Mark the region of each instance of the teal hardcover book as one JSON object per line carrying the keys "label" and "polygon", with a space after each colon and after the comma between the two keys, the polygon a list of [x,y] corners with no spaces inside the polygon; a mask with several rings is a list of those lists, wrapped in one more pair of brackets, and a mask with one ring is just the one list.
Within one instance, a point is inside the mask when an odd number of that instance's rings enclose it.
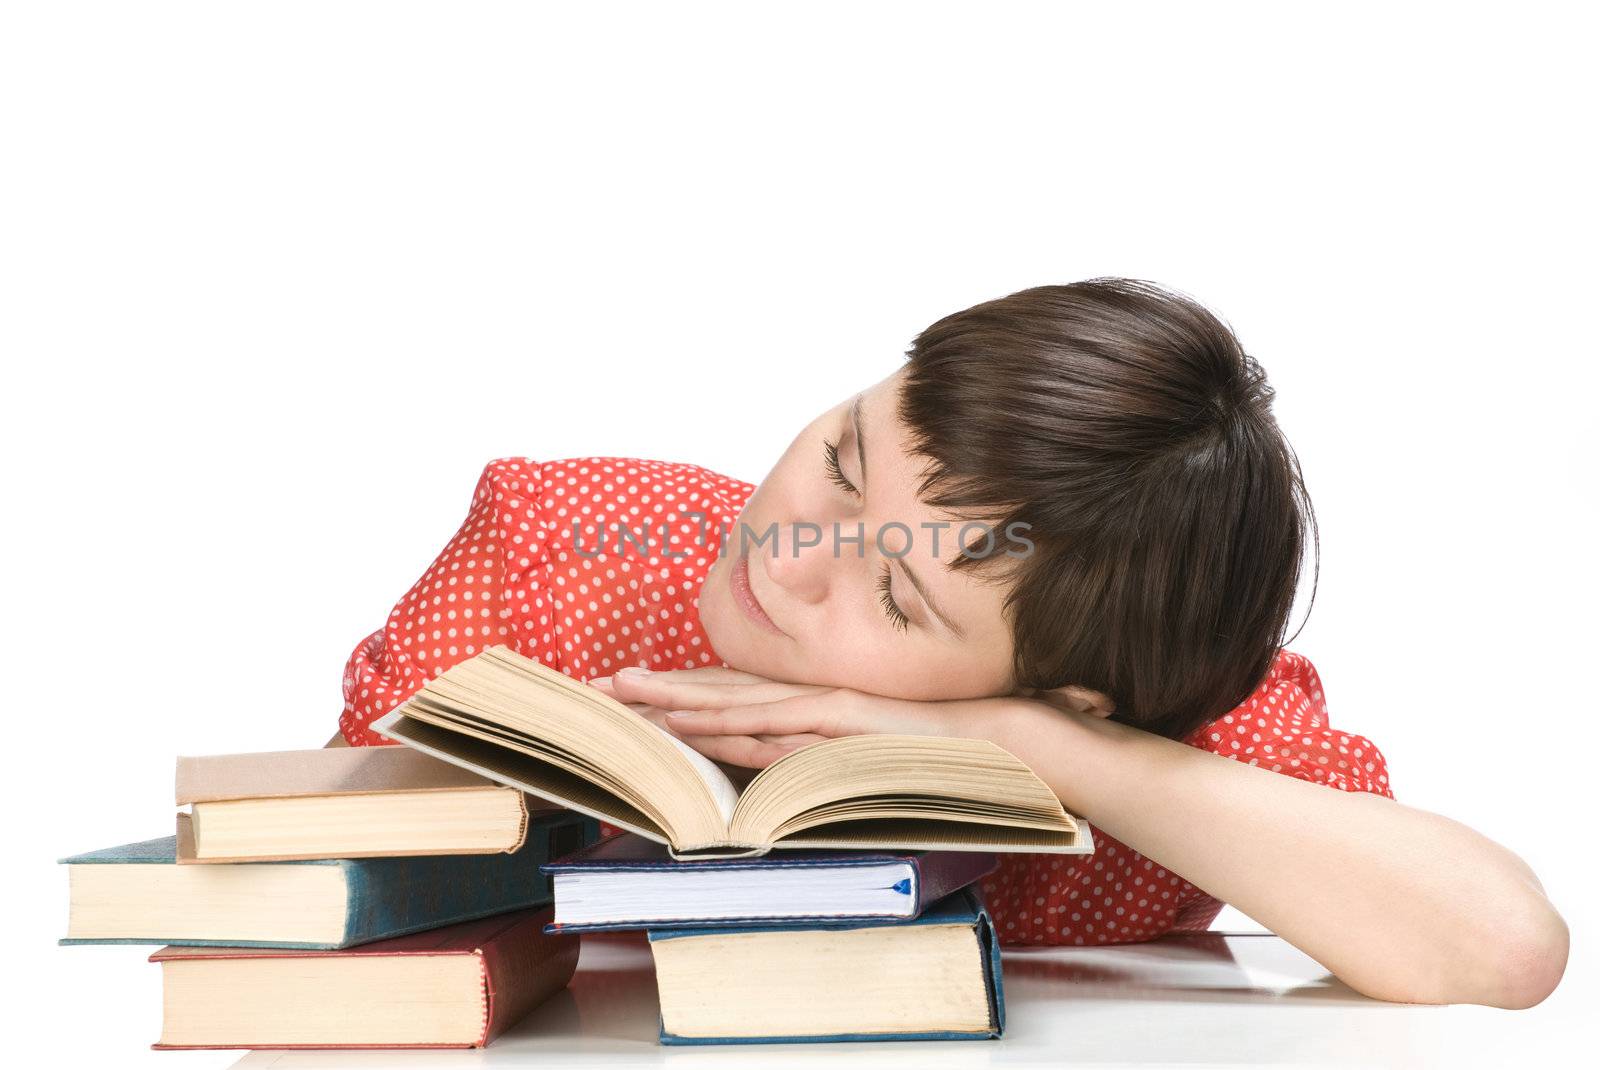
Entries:
{"label": "teal hardcover book", "polygon": [[335,950],[487,916],[548,904],[551,900],[551,880],[539,872],[541,864],[597,840],[599,823],[583,815],[563,811],[532,816],[524,846],[510,854],[405,857],[177,865],[174,836],[113,847],[60,860],[68,867],[72,898],[68,934],[61,944],[150,944],[297,948]]}
{"label": "teal hardcover book", "polygon": [[981,896],[971,888],[956,892],[909,921],[804,922],[719,929],[691,928],[649,930],[661,1005],[660,1041],[666,1045],[831,1042],[882,1040],[995,1039],[1003,1033],[1005,1015],[1000,950]]}

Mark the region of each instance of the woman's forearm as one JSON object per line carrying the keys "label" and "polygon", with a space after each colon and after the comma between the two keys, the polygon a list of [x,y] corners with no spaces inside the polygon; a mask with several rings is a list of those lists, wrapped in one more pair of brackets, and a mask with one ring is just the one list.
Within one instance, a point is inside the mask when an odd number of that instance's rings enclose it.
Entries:
{"label": "woman's forearm", "polygon": [[1214,755],[1125,726],[1028,702],[997,727],[998,742],[1027,760],[1072,810],[1139,852],[1244,912],[1306,952],[1354,988],[1374,997],[1409,1002],[1469,1002],[1511,1007],[1529,1006],[1543,999],[1560,979],[1567,956],[1567,929],[1529,869],[1512,853],[1459,823],[1375,795],[1342,792]]}

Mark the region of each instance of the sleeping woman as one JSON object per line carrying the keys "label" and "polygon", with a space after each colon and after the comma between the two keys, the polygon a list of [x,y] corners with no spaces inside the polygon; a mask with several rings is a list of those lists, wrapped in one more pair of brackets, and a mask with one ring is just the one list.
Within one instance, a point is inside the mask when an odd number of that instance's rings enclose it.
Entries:
{"label": "sleeping woman", "polygon": [[1024,291],[947,316],[918,335],[898,372],[849,396],[805,427],[757,487],[690,464],[619,458],[493,460],[481,474],[467,519],[434,562],[348,660],[338,744],[384,744],[369,726],[441,671],[498,643],[603,689],[720,763],[754,769],[825,737],[884,732],[988,738],[1018,756],[1098,832],[1093,856],[1006,855],[982,889],[1006,945],[1108,945],[1205,928],[1227,902],[1295,944],[1355,989],[1383,1000],[1530,1007],[1552,991],[1566,966],[1567,927],[1518,856],[1457,822],[1395,802],[1384,757],[1367,737],[1332,725],[1323,684],[1309,659],[1282,646],[1315,527],[1296,458],[1272,416],[1268,381],[1225,324],[1192,300],[1146,282],[1100,279]]}

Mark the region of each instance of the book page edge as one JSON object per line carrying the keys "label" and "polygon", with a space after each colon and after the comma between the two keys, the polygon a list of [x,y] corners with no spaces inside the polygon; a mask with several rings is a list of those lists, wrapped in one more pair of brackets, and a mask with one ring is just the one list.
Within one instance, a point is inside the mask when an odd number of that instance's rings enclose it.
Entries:
{"label": "book page edge", "polygon": [[579,805],[568,799],[548,793],[431,746],[412,740],[397,731],[403,716],[400,710],[396,709],[371,725],[374,732],[443,761],[447,762],[509,787],[515,788],[538,799],[550,800],[566,808],[637,834],[651,841],[671,847],[670,842],[659,834],[588,807]]}

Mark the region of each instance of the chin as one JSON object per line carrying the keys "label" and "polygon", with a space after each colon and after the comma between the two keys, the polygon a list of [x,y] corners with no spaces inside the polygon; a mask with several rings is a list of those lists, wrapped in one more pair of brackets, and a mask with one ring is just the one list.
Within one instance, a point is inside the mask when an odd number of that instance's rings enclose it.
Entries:
{"label": "chin", "polygon": [[730,596],[722,596],[702,597],[699,610],[700,623],[706,639],[717,656],[731,668],[776,680],[784,679],[781,668],[763,647],[767,636],[747,621]]}

